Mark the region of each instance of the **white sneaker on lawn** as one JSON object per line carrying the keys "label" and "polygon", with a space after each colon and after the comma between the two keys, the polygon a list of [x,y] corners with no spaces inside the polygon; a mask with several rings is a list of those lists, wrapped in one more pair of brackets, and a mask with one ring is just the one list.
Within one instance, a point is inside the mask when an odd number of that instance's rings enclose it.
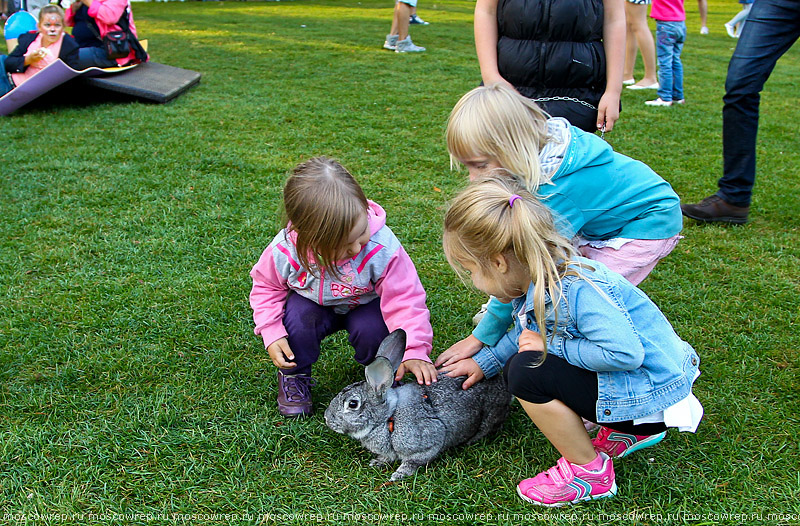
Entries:
{"label": "white sneaker on lawn", "polygon": [[422,52],[426,51],[426,48],[419,46],[415,45],[411,40],[410,35],[404,39],[397,41],[395,52],[397,53],[416,52]]}
{"label": "white sneaker on lawn", "polygon": [[387,35],[385,41],[383,45],[384,48],[392,51],[396,50],[399,35]]}
{"label": "white sneaker on lawn", "polygon": [[654,100],[645,101],[645,104],[649,106],[662,106],[667,107],[672,106],[673,102],[674,101],[665,101],[659,97],[660,98],[658,98]]}

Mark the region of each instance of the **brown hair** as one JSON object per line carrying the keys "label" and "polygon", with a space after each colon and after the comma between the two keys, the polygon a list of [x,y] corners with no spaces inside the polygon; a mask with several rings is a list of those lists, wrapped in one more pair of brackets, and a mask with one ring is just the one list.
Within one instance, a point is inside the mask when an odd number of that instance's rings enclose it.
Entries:
{"label": "brown hair", "polygon": [[60,17],[62,24],[65,24],[65,13],[63,9],[59,6],[54,4],[48,4],[41,8],[39,12],[38,21],[40,25],[44,21],[44,17],[48,14],[56,14]]}
{"label": "brown hair", "polygon": [[338,277],[334,264],[338,253],[346,242],[350,233],[367,211],[368,203],[363,191],[350,173],[336,160],[321,156],[313,158],[297,166],[287,181],[284,188],[284,208],[288,222],[287,232],[293,231],[298,236],[295,243],[300,264],[310,272],[317,275],[317,270],[324,270]]}

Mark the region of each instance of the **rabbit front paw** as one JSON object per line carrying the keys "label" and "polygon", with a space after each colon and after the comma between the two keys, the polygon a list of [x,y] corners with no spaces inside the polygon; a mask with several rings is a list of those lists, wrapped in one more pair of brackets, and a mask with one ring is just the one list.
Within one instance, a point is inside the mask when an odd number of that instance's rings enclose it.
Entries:
{"label": "rabbit front paw", "polygon": [[414,475],[419,468],[420,467],[427,464],[422,464],[415,462],[404,460],[393,474],[391,475],[390,480],[393,481],[397,481],[410,476]]}
{"label": "rabbit front paw", "polygon": [[391,463],[392,461],[389,457],[378,456],[370,461],[369,464],[372,467],[382,467],[387,465]]}

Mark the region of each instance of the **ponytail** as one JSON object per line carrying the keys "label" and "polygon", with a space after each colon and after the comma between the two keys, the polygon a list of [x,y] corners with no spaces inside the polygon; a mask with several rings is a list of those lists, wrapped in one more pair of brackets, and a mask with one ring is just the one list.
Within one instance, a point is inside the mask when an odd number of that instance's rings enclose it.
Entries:
{"label": "ponytail", "polygon": [[560,282],[567,272],[567,268],[577,254],[570,242],[556,231],[552,216],[548,208],[532,195],[518,178],[507,174],[480,178],[473,182],[453,200],[445,216],[443,243],[445,254],[450,265],[464,278],[464,262],[488,271],[490,262],[494,256],[514,257],[528,270],[534,292],[533,300],[536,323],[544,344],[543,362],[546,355],[545,297],[547,292],[555,306],[563,297]]}

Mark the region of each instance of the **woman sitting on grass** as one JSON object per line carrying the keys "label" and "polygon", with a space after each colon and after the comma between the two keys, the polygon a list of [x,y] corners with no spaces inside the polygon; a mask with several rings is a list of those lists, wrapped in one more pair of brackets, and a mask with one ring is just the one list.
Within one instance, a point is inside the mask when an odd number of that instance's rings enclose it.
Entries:
{"label": "woman sitting on grass", "polygon": [[64,11],[56,5],[47,5],[40,10],[39,14],[38,31],[25,33],[19,36],[17,45],[10,55],[0,55],[0,66],[3,73],[0,77],[0,96],[4,95],[25,82],[47,66],[59,58],[71,67],[76,68],[78,61],[78,45],[70,35],[64,33],[65,21]]}

